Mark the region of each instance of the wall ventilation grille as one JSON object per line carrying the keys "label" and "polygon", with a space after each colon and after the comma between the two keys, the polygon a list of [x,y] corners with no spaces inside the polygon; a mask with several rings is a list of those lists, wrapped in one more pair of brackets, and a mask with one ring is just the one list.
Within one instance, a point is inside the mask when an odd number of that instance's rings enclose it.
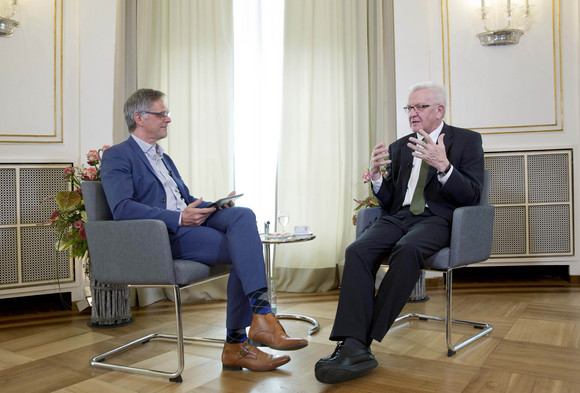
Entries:
{"label": "wall ventilation grille", "polygon": [[62,176],[64,168],[73,164],[0,164],[0,289],[27,287],[45,284],[74,282],[73,261],[68,257],[68,253],[56,252],[54,247],[57,237],[55,228],[41,225],[49,220],[51,215],[58,205],[53,201],[43,201],[46,197],[53,196],[59,191],[71,189]]}
{"label": "wall ventilation grille", "polygon": [[485,153],[485,166],[491,173],[490,203],[495,205],[495,216],[492,254],[492,258],[507,257],[533,257],[561,255],[566,256],[574,255],[572,179],[572,150],[555,150],[553,151],[538,151]]}

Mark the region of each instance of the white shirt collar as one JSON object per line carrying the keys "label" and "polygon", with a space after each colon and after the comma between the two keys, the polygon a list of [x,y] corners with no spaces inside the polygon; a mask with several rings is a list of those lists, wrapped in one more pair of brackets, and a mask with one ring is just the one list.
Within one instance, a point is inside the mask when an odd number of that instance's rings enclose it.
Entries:
{"label": "white shirt collar", "polygon": [[[441,132],[444,124],[443,120],[438,127],[432,132],[429,135],[432,141],[436,143]],[[421,135],[417,133],[417,139],[422,139],[422,137]]]}
{"label": "white shirt collar", "polygon": [[163,156],[164,152],[163,148],[158,144],[152,145],[135,136],[134,134],[131,134],[131,136],[137,143],[142,150],[146,155],[150,155],[154,156],[156,155]]}

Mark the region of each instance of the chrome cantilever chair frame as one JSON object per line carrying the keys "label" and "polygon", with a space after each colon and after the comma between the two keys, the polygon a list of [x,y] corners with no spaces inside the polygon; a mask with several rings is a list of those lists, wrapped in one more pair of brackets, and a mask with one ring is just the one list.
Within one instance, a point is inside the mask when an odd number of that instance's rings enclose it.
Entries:
{"label": "chrome cantilever chair frame", "polygon": [[[220,339],[184,336],[183,329],[180,289],[190,287],[216,279],[229,273],[231,265],[208,266],[198,262],[172,259],[166,225],[160,220],[137,220],[113,221],[101,184],[97,182],[83,182],[82,188],[88,220],[85,226],[91,261],[91,273],[98,282],[125,285],[129,287],[172,288],[174,296],[176,326],[176,334],[152,333],[133,341],[93,357],[90,361],[91,366],[104,369],[168,378],[173,382],[182,382],[181,375],[185,367],[184,352],[184,344],[198,342],[223,344],[224,340]],[[105,362],[109,358],[151,341],[156,340],[175,342],[177,346],[177,369],[173,371],[166,371]],[[149,238],[145,243],[142,237],[145,232]]]}
{"label": "chrome cantilever chair frame", "polygon": [[[446,326],[445,335],[448,352],[447,357],[453,356],[461,348],[492,332],[493,326],[487,323],[454,319],[452,315],[452,273],[454,269],[464,267],[471,264],[487,260],[491,254],[493,227],[494,207],[489,204],[490,173],[486,169],[484,178],[483,193],[479,206],[468,206],[457,208],[454,212],[450,246],[441,250],[426,260],[424,270],[432,270],[446,273],[446,317],[415,313],[410,313],[399,316],[394,323],[413,318],[421,320],[433,320],[445,322]],[[360,210],[357,216],[357,227],[356,232],[358,237],[380,217],[383,213],[381,208],[370,208]],[[471,326],[481,331],[453,345],[452,334],[454,324]]]}

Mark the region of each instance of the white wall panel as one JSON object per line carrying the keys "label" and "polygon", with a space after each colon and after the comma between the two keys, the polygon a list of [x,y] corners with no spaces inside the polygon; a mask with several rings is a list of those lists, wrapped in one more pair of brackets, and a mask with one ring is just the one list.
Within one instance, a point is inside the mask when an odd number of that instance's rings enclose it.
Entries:
{"label": "white wall panel", "polygon": [[[62,1],[53,1],[29,0],[19,7],[14,18],[21,23],[11,38],[1,38],[0,49],[2,56],[0,63],[0,75],[4,76],[2,80],[2,94],[0,94],[1,121],[0,126],[0,142],[62,142],[62,55]],[[23,116],[20,108],[26,108],[28,115]]]}
{"label": "white wall panel", "polygon": [[448,108],[448,120],[455,125],[477,130],[483,133],[541,131],[562,131],[561,82],[562,78],[561,69],[559,0],[532,0],[532,25],[530,30],[524,33],[518,45],[496,46],[481,46],[476,35],[484,30],[478,10],[479,2],[444,0],[445,69],[450,97]]}

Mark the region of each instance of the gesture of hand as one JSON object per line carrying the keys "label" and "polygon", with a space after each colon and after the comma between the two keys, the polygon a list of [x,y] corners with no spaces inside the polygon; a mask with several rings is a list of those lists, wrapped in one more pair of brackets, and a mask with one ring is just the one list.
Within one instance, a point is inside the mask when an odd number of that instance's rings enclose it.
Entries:
{"label": "gesture of hand", "polygon": [[445,134],[439,134],[438,143],[436,144],[432,142],[428,134],[421,128],[418,133],[426,139],[420,140],[414,137],[410,137],[407,146],[415,151],[411,154],[414,156],[420,158],[439,171],[444,171],[450,164],[447,158],[445,150],[444,138]]}
{"label": "gesture of hand", "polygon": [[381,174],[380,168],[391,163],[391,160],[388,159],[389,155],[386,147],[384,142],[381,142],[375,146],[372,152],[372,154],[369,169],[372,179],[376,181],[380,178]]}

